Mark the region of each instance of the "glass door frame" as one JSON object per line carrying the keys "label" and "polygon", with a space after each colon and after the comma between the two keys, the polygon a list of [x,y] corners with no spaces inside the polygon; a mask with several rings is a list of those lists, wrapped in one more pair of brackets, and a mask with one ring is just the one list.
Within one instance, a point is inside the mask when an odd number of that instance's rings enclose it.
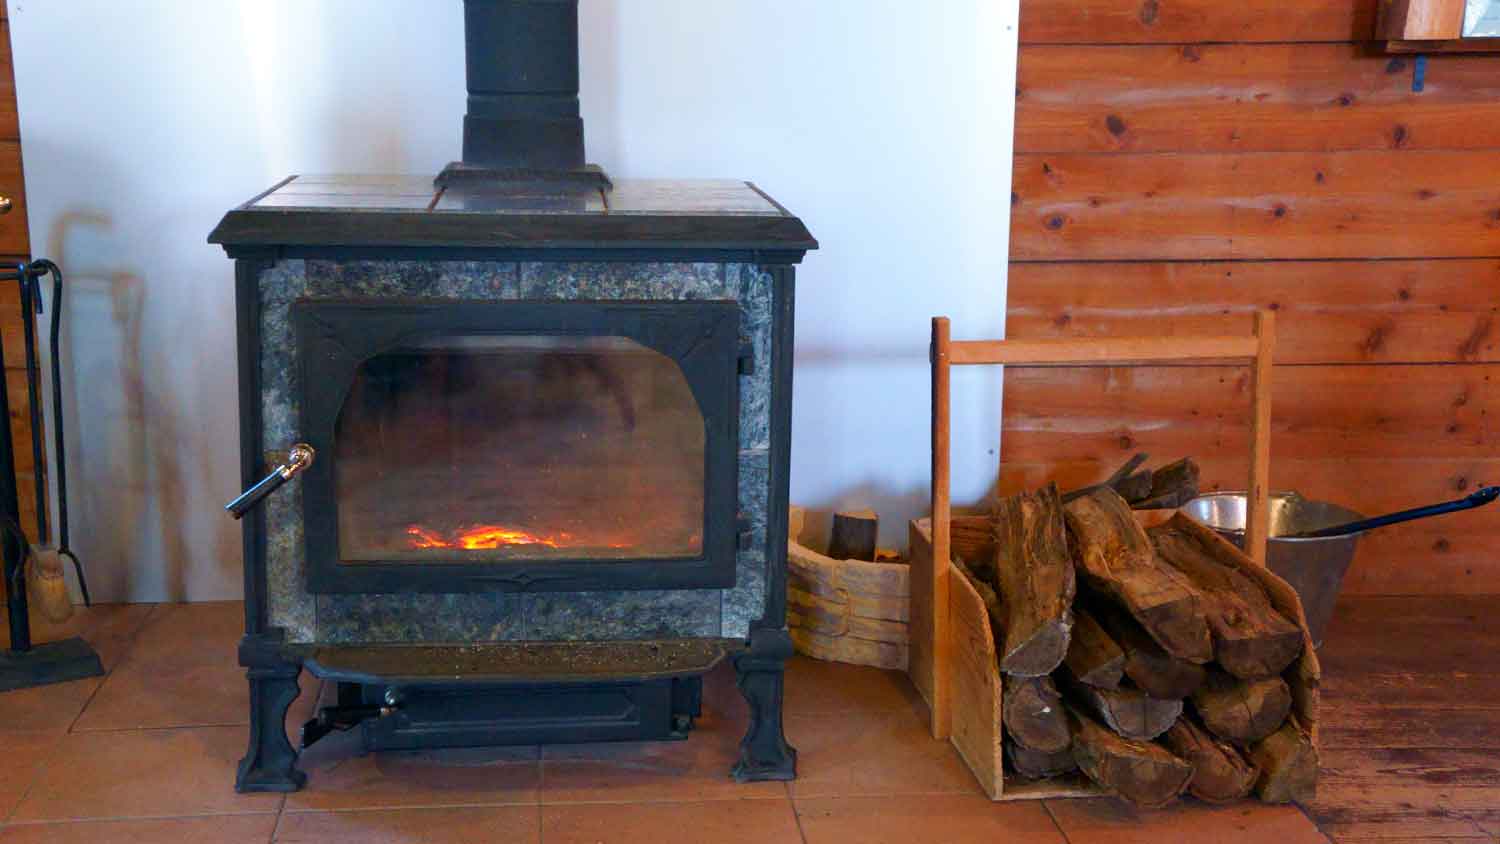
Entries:
{"label": "glass door frame", "polygon": [[[291,319],[296,338],[302,439],[316,448],[320,458],[304,473],[302,493],[308,588],[312,593],[417,593],[546,592],[710,588],[730,588],[735,582],[738,535],[738,412],[739,306],[733,301],[636,302],[626,301],[470,301],[383,298],[377,299],[299,300],[291,305]],[[500,562],[380,561],[340,564],[336,494],[335,426],[361,364],[372,357],[434,337],[458,334],[499,335],[620,336],[667,356],[679,366],[698,405],[705,424],[703,553],[690,559],[514,560]]]}

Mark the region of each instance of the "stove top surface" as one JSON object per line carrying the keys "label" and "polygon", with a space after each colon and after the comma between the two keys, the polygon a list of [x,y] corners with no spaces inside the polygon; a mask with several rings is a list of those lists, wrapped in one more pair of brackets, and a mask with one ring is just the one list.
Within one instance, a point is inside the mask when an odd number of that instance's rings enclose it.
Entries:
{"label": "stove top surface", "polygon": [[583,185],[568,188],[499,182],[441,189],[426,175],[328,175],[294,176],[229,212],[208,239],[227,248],[254,246],[334,246],[546,248],[706,248],[805,251],[818,247],[802,221],[750,182],[722,180],[618,180],[610,191]]}

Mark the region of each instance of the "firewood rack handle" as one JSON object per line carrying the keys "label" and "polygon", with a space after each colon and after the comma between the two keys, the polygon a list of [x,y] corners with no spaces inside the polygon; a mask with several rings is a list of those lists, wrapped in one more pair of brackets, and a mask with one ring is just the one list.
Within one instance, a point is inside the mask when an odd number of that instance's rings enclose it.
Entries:
{"label": "firewood rack handle", "polygon": [[254,509],[265,499],[310,466],[314,461],[316,453],[312,446],[299,442],[290,449],[286,462],[279,466],[264,478],[224,507],[234,520],[238,520]]}

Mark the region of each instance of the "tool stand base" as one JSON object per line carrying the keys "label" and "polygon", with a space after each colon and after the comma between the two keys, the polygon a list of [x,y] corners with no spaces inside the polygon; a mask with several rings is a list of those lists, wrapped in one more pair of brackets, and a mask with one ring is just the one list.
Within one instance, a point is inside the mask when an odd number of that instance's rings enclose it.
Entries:
{"label": "tool stand base", "polygon": [[81,637],[37,645],[25,652],[0,651],[0,692],[77,680],[104,675],[104,669],[96,652]]}

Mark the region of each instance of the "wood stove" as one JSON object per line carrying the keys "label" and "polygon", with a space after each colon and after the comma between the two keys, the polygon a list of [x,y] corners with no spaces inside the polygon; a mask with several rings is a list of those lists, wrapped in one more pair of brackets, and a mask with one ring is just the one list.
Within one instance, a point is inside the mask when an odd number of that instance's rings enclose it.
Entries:
{"label": "wood stove", "polygon": [[[816,243],[798,219],[749,182],[612,181],[580,159],[567,151],[577,103],[576,0],[467,0],[471,102],[463,158],[438,179],[397,176],[293,177],[227,214],[210,238],[236,260],[242,475],[250,487],[303,442],[317,457],[293,461],[302,476],[248,511],[244,523],[246,633],[239,650],[251,687],[251,743],[236,780],[240,791],[294,791],[305,783],[282,723],[303,671],[338,685],[338,701],[303,730],[306,743],[335,728],[358,728],[368,749],[685,738],[698,711],[703,673],[732,658],[753,717],[734,774],[740,780],[789,779],[796,762],[781,730],[782,671],[792,649],[784,621],[794,268]],[[501,72],[536,51],[548,73]]]}

